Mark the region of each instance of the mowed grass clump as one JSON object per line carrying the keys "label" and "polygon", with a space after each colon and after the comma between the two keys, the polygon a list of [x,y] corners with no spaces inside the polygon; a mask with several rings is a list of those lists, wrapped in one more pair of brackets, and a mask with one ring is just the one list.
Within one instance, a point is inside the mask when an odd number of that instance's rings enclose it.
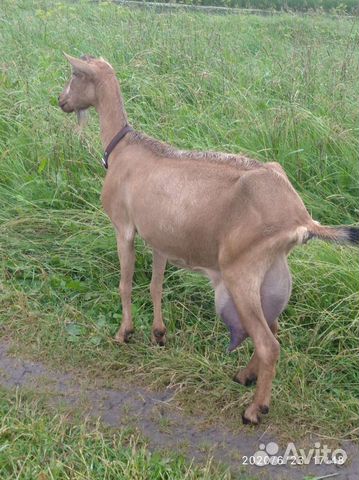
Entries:
{"label": "mowed grass clump", "polygon": [[[357,222],[358,80],[358,25],[351,20],[310,17],[207,16],[202,14],[142,12],[112,5],[9,2],[3,3],[1,84],[0,139],[2,299],[0,314],[4,331],[34,355],[62,367],[83,366],[111,382],[116,378],[161,388],[169,384],[178,388],[177,401],[194,411],[207,411],[213,420],[227,420],[240,427],[243,407],[249,400],[252,392],[230,380],[237,368],[248,363],[252,349],[248,341],[235,354],[227,355],[228,336],[224,326],[214,313],[213,293],[205,278],[168,267],[164,292],[164,309],[169,340],[164,350],[150,345],[152,309],[148,288],[151,274],[151,254],[139,240],[133,296],[136,332],[132,344],[119,348],[111,340],[122,318],[117,289],[119,273],[114,232],[101,207],[99,199],[104,172],[99,161],[102,155],[97,116],[93,113],[88,129],[81,135],[77,134],[75,117],[63,114],[57,106],[57,98],[70,74],[62,50],[76,56],[85,53],[105,57],[117,69],[132,126],[181,148],[244,152],[263,161],[276,160],[281,163],[315,219],[327,224],[351,224]],[[355,437],[358,418],[357,337],[358,263],[355,249],[314,243],[293,253],[290,262],[295,281],[290,306],[280,320],[282,353],[273,389],[273,405],[265,423],[296,435],[310,431],[334,437]]]}

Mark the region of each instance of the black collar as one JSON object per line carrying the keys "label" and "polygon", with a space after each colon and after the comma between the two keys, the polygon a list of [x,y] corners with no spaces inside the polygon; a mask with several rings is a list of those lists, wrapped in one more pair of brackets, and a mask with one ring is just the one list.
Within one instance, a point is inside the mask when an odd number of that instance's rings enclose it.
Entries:
{"label": "black collar", "polygon": [[107,147],[104,153],[102,160],[103,165],[107,170],[108,168],[108,160],[109,156],[114,149],[124,136],[129,132],[133,130],[132,126],[126,125],[113,137],[113,138]]}

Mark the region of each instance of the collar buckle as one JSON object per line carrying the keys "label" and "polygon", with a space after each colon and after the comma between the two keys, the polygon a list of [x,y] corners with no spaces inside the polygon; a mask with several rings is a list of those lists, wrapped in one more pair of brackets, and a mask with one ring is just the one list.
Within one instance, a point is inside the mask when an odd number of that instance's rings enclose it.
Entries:
{"label": "collar buckle", "polygon": [[106,151],[105,152],[102,158],[102,164],[105,169],[108,169],[108,155]]}

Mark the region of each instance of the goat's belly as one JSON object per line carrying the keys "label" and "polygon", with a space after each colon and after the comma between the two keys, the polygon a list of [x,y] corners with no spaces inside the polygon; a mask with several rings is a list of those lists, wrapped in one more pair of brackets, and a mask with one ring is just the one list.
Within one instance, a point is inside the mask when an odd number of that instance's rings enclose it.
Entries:
{"label": "goat's belly", "polygon": [[228,230],[228,214],[231,210],[233,196],[228,193],[228,185],[214,185],[214,180],[203,175],[200,181],[194,173],[181,170],[181,176],[170,167],[168,172],[161,169],[161,176],[154,167],[145,181],[138,181],[138,185],[129,193],[126,202],[126,207],[139,235],[151,246],[161,252],[176,263],[189,268],[199,267],[217,269],[219,242],[224,229]]}
{"label": "goat's belly", "polygon": [[201,271],[205,269],[218,269],[218,249],[216,239],[211,236],[205,236],[196,232],[190,231],[186,233],[182,231],[173,232],[168,229],[168,225],[164,226],[158,223],[155,228],[146,229],[141,225],[136,225],[136,229],[138,233],[149,246],[165,255],[168,259],[168,261],[178,267],[194,271]]}
{"label": "goat's belly", "polygon": [[199,273],[205,276],[209,277],[208,273],[209,269],[210,268],[198,265],[191,264],[184,260],[179,258],[174,258],[168,257],[167,259],[169,263],[179,268],[189,270],[193,272]]}

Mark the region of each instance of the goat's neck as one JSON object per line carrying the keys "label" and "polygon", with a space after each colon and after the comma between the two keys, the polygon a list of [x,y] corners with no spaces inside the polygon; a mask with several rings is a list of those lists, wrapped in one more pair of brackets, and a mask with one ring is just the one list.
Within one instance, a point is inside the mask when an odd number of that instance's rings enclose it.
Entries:
{"label": "goat's neck", "polygon": [[98,111],[100,122],[101,138],[104,150],[106,148],[112,139],[127,123],[127,115],[124,107],[119,85],[117,79],[113,78],[99,85],[97,89],[98,102],[95,109]]}

